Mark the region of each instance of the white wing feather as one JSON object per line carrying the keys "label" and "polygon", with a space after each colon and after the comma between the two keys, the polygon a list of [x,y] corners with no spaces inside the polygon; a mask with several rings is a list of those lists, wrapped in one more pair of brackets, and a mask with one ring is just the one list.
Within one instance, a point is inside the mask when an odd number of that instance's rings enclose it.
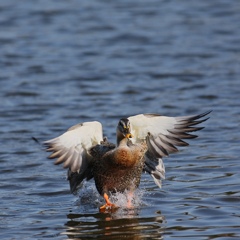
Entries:
{"label": "white wing feather", "polygon": [[70,168],[72,172],[76,172],[83,173],[86,169],[88,167],[87,150],[93,146],[100,143],[103,139],[102,126],[100,122],[95,121],[91,122],[87,122],[76,125],[72,127],[66,132],[60,136],[56,138],[43,142],[47,147],[47,151],[54,152],[48,158],[59,158],[54,162],[57,164],[64,163],[64,167]]}
{"label": "white wing feather", "polygon": [[139,142],[140,142],[146,139],[146,136],[150,133],[155,137],[156,137],[160,134],[168,134],[168,129],[172,129],[177,121],[174,117],[169,117],[156,115],[146,114],[141,114],[129,117],[128,117],[131,127],[131,133],[133,134],[133,138],[131,139],[134,143]]}
{"label": "white wing feather", "polygon": [[152,155],[158,158],[166,156],[170,153],[178,151],[177,146],[187,146],[188,144],[181,139],[188,139],[198,137],[195,135],[189,134],[189,132],[197,131],[202,129],[202,127],[197,127],[193,126],[207,120],[208,118],[197,120],[203,117],[211,112],[207,112],[202,114],[189,116],[179,117],[171,117],[163,116],[155,114],[143,114],[132,116],[128,118],[130,122],[131,130],[132,136],[133,134],[132,142],[135,143],[146,141],[148,148]]}

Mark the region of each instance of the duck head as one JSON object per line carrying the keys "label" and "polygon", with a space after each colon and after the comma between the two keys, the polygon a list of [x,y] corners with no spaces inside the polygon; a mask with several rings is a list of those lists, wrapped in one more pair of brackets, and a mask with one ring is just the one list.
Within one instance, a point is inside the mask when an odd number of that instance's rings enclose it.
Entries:
{"label": "duck head", "polygon": [[131,133],[131,130],[130,123],[129,119],[125,118],[121,118],[119,122],[117,128],[117,143],[119,146],[120,141],[124,139],[128,139],[133,137]]}

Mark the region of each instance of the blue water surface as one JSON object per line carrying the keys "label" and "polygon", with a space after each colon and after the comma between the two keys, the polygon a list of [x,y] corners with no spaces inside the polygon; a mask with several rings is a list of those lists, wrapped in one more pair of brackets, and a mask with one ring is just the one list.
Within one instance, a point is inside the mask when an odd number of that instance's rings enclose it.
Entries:
{"label": "blue water surface", "polygon": [[[240,33],[239,29],[240,17],[240,2],[225,0],[198,1],[132,0],[115,1],[101,0],[84,1],[44,0],[1,0],[0,5],[0,161],[0,239],[7,239],[176,239],[222,239],[240,239],[240,163],[239,159],[240,127]],[[122,209],[113,213],[100,213],[98,209],[103,200],[98,194],[92,181],[85,183],[77,195],[71,195],[66,177],[66,171],[60,166],[54,166],[53,161],[47,159],[47,154],[41,146],[31,139],[35,137],[42,141],[58,136],[71,126],[80,122],[98,120],[104,125],[104,133],[111,141],[115,142],[115,129],[119,118],[125,117],[141,113],[157,113],[170,116],[198,114],[209,110],[213,110],[208,121],[201,124],[206,128],[198,133],[199,138],[189,141],[190,146],[164,159],[166,170],[166,177],[160,190],[148,174],[143,174],[141,184],[136,196],[135,208],[130,210]]]}

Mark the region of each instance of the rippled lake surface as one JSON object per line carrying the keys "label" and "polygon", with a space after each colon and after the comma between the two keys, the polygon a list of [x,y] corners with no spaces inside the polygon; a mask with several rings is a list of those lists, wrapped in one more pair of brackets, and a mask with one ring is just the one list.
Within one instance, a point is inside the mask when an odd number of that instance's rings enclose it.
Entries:
{"label": "rippled lake surface", "polygon": [[[83,1],[43,0],[39,1],[21,0],[1,0],[0,5],[0,141],[0,239],[185,239],[240,239],[240,132],[240,27],[240,2],[227,0],[195,1],[134,0],[114,1],[103,0]],[[58,136],[71,126],[80,122],[98,120],[103,123],[104,133],[110,140],[115,141],[115,129],[119,118],[141,113],[159,113],[163,115],[176,116],[201,113],[208,110],[213,110],[209,120],[201,125],[206,128],[198,133],[199,138],[189,141],[191,147],[181,148],[180,152],[164,159],[166,170],[166,177],[161,190],[156,186],[149,175],[143,174],[140,188],[136,194],[135,208],[130,210],[121,209],[114,213],[99,213],[98,207],[103,201],[97,192],[92,181],[86,183],[76,196],[70,194],[65,170],[60,166],[54,166],[41,146],[31,139],[35,137],[42,141]]]}

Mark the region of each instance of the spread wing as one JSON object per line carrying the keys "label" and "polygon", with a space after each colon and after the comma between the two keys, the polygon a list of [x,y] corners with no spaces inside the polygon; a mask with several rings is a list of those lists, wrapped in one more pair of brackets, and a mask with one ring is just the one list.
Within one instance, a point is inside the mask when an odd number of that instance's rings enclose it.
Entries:
{"label": "spread wing", "polygon": [[135,143],[146,141],[148,148],[149,152],[156,157],[160,158],[166,156],[171,153],[178,151],[177,146],[186,146],[189,144],[181,139],[189,139],[197,137],[197,136],[189,133],[203,129],[203,127],[194,126],[207,120],[209,118],[202,118],[211,112],[207,112],[197,115],[187,116],[181,117],[171,117],[163,116],[155,114],[143,114],[132,116],[128,118],[130,122],[131,126],[131,132],[133,136],[131,140]]}
{"label": "spread wing", "polygon": [[58,137],[44,142],[44,144],[49,152],[54,152],[48,157],[52,159],[57,158],[54,164],[59,164],[63,163],[65,168],[69,168],[72,173],[76,172],[81,175],[84,175],[84,173],[87,169],[89,165],[89,160],[88,149],[93,146],[100,143],[103,139],[102,126],[100,122],[95,121],[91,122],[87,122],[75,125],[69,129],[65,133]]}
{"label": "spread wing", "polygon": [[177,146],[186,146],[189,144],[181,139],[189,139],[197,137],[197,136],[189,133],[200,130],[204,127],[196,127],[195,125],[199,124],[209,119],[204,117],[211,112],[210,111],[202,114],[189,116],[179,117],[172,117],[162,116],[155,114],[143,114],[132,116],[128,118],[130,122],[131,128],[131,132],[133,136],[132,141],[133,143],[146,142],[148,149],[145,155],[145,162],[143,170],[149,173],[153,178],[156,184],[161,188],[161,179],[165,179],[165,170],[163,162],[161,158],[171,153],[178,151]]}

